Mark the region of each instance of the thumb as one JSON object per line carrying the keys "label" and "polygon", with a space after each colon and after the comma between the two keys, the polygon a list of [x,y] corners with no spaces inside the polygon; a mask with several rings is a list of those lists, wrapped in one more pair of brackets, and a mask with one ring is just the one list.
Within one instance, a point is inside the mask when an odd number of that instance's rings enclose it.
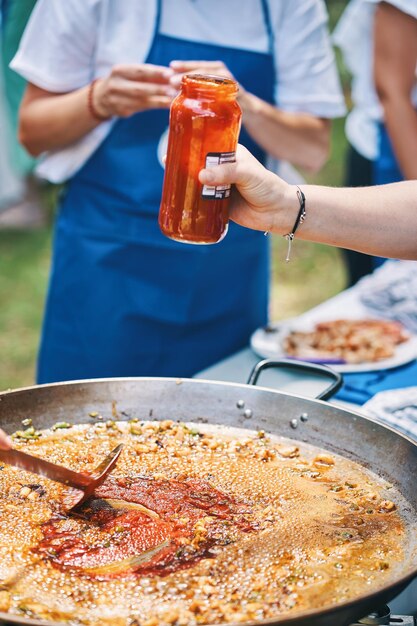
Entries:
{"label": "thumb", "polygon": [[202,184],[217,185],[238,183],[240,180],[239,168],[237,163],[227,163],[204,169],[199,173],[199,179]]}
{"label": "thumb", "polygon": [[249,181],[253,175],[255,167],[260,165],[247,149],[239,145],[236,152],[237,160],[231,163],[226,163],[201,170],[199,177],[200,183],[213,185],[232,184],[243,185]]}

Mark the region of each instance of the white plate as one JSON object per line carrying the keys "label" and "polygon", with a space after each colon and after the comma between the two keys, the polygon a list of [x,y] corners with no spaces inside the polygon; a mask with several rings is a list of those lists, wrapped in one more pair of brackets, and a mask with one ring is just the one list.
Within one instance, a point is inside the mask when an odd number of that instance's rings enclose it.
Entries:
{"label": "white plate", "polygon": [[[305,331],[309,331],[313,330],[315,323],[299,318],[295,318],[283,322],[275,323],[269,326],[274,332],[267,332],[262,328],[257,329],[253,334],[251,338],[251,347],[258,355],[264,358],[286,358],[287,356],[283,349],[283,340],[288,333],[294,330]],[[395,353],[392,357],[375,362],[371,362],[356,364],[338,364],[329,362],[328,365],[333,369],[340,372],[348,373],[355,373],[382,370],[394,368],[405,364],[417,358],[417,335],[410,334],[410,338],[405,342],[396,346]],[[311,362],[311,361],[305,358],[306,362]]]}

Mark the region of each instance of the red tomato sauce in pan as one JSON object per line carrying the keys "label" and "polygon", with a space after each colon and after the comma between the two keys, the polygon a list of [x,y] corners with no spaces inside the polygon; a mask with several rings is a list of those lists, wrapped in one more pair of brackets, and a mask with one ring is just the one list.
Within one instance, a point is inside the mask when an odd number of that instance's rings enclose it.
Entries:
{"label": "red tomato sauce in pan", "polygon": [[[63,516],[55,516],[43,526],[44,537],[37,550],[50,561],[53,566],[62,570],[75,570],[91,578],[108,579],[138,575],[167,574],[190,566],[200,559],[215,556],[210,551],[217,545],[226,545],[231,532],[252,532],[256,526],[245,518],[245,514],[250,514],[250,508],[211,486],[208,481],[198,479],[174,480],[156,480],[143,477],[114,479],[110,477],[97,491],[94,498],[90,499],[80,510],[80,518],[68,524]],[[135,504],[145,509],[134,509]]]}

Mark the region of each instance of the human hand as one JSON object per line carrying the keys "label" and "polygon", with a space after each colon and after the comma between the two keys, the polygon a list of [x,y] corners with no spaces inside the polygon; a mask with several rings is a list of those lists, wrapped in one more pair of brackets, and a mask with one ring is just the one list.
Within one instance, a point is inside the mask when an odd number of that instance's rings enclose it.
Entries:
{"label": "human hand", "polygon": [[238,145],[235,163],[228,163],[201,170],[199,177],[200,183],[214,186],[228,184],[235,184],[236,186],[232,191],[230,209],[230,218],[238,224],[255,230],[270,231],[283,235],[289,232],[296,216],[297,197],[293,187],[268,170],[257,161],[245,147]]}
{"label": "human hand", "polygon": [[114,65],[108,77],[97,80],[93,94],[93,106],[101,116],[109,118],[113,116],[126,117],[138,112],[153,109],[169,108],[173,98],[177,92],[170,84],[170,79],[174,73],[171,68],[149,64],[131,64],[127,65]]}
{"label": "human hand", "polygon": [[0,429],[0,449],[7,450],[11,448],[12,444],[11,440],[8,436],[4,431]]}
{"label": "human hand", "polygon": [[[225,64],[221,61],[185,61],[175,60],[170,63],[170,67],[174,72],[170,79],[171,86],[176,89],[179,89],[181,84],[182,78],[184,74],[208,74],[236,80]],[[242,96],[245,91],[241,85],[239,85],[239,93],[238,98]]]}

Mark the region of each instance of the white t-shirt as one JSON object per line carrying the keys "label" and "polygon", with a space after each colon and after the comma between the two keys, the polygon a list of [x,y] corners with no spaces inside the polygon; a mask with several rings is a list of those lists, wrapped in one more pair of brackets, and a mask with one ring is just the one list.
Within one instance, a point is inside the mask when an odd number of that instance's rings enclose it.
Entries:
{"label": "white t-shirt", "polygon": [[[353,77],[352,82],[352,98],[354,107],[347,117],[345,131],[351,145],[363,156],[374,161],[378,155],[378,123],[383,120],[383,110],[375,91],[373,75],[373,29],[375,9],[380,0],[351,0],[340,20],[333,34],[334,43],[341,49],[345,62]],[[393,6],[417,19],[417,0],[386,0]],[[412,94],[412,100],[417,107],[417,82]]]}
{"label": "white t-shirt", "polygon": [[[40,87],[53,92],[72,91],[88,84],[93,78],[107,75],[113,65],[119,63],[140,63],[146,60],[153,39],[157,7],[157,0],[38,0],[11,67],[29,81]],[[336,70],[333,52],[327,30],[327,14],[323,0],[268,0],[274,33],[276,68],[276,104],[285,110],[305,112],[327,118],[342,116],[345,112],[344,101]],[[185,39],[262,52],[268,52],[268,40],[260,0],[162,0],[161,33]],[[54,182],[66,180],[78,170],[103,140],[114,122],[105,122],[70,147],[46,154],[38,168],[38,174]]]}

